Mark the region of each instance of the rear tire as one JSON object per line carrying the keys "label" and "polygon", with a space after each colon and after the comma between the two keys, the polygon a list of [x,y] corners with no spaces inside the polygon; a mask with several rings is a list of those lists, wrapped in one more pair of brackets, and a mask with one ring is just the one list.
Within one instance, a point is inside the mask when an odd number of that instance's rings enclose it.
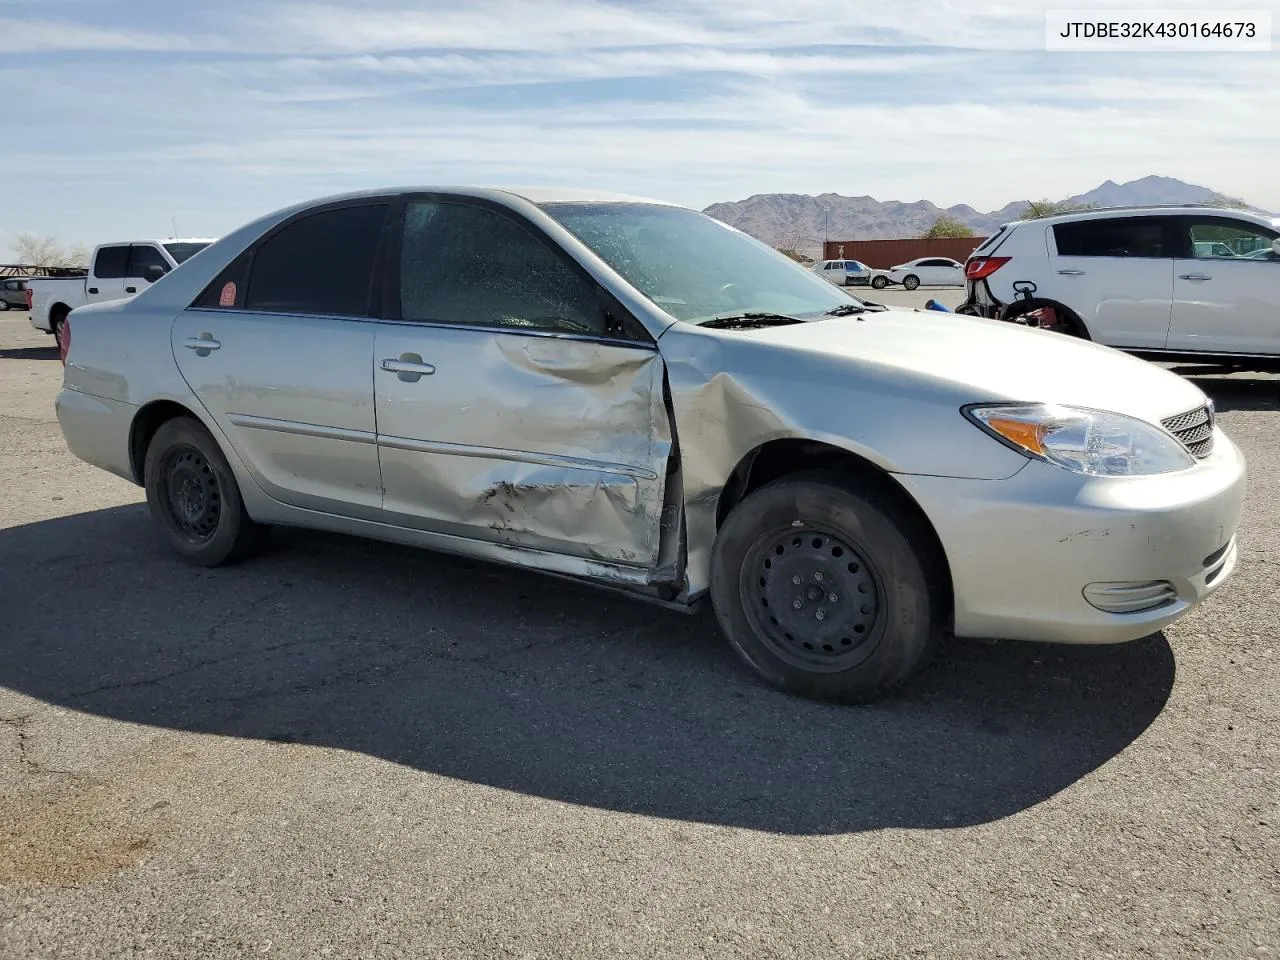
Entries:
{"label": "rear tire", "polygon": [[10,305],[6,300],[0,299],[0,312],[6,312],[10,309]]}
{"label": "rear tire", "polygon": [[734,508],[720,530],[713,549],[711,593],[718,620],[732,647],[757,674],[776,687],[809,698],[847,703],[866,702],[898,689],[927,662],[936,647],[940,617],[937,598],[947,595],[933,574],[926,543],[913,523],[899,518],[892,502],[846,488],[833,475],[811,474],[780,479],[755,491]]}
{"label": "rear tire", "polygon": [[63,341],[66,319],[69,311],[63,310],[56,310],[51,317],[51,332],[60,351],[63,351]]}
{"label": "rear tire", "polygon": [[238,562],[264,547],[269,529],[253,521],[245,509],[233,472],[212,435],[195,419],[178,416],[161,424],[147,448],[144,470],[144,483],[149,511],[162,540],[183,559],[192,564],[211,567]]}
{"label": "rear tire", "polygon": [[1037,328],[1087,340],[1091,339],[1083,323],[1073,311],[1054,301],[1038,298],[1034,298],[1027,300],[1019,300],[1007,307],[999,319],[1012,322],[1036,310],[1052,311],[1053,318],[1047,325],[1039,323],[1031,324]]}
{"label": "rear tire", "polygon": [[875,289],[880,290],[886,288],[889,282],[887,278],[883,276],[874,276],[871,281],[871,286]]}
{"label": "rear tire", "polygon": [[908,275],[903,279],[902,283],[905,289],[912,291],[918,288],[920,284],[920,281],[918,277],[914,275]]}

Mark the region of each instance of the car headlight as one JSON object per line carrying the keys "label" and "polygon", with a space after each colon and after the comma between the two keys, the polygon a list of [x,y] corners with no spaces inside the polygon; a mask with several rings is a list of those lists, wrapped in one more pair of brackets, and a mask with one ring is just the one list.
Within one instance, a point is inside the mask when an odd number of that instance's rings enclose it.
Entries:
{"label": "car headlight", "polygon": [[1186,469],[1195,465],[1195,460],[1180,442],[1164,430],[1144,421],[1121,414],[1048,404],[995,404],[970,406],[963,411],[969,419],[1002,442],[1027,455],[1084,475],[1113,477],[1153,475]]}

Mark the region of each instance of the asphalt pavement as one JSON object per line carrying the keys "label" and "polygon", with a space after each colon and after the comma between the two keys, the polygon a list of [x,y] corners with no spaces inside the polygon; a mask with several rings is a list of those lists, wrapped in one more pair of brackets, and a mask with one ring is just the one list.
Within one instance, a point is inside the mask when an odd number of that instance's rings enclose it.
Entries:
{"label": "asphalt pavement", "polygon": [[[993,958],[1280,957],[1279,583],[1280,381],[1266,376],[1198,377],[1252,466],[1239,569],[1226,588],[1164,634],[1116,648],[958,642],[901,697],[866,708],[842,708],[799,701],[762,686],[737,665],[709,615],[685,616],[525,572],[339,537],[280,531],[269,554],[237,567],[203,571],[179,563],[153,538],[138,489],[70,457],[51,409],[62,371],[51,341],[12,312],[0,316],[0,957],[9,958],[153,957]],[[888,291],[872,299],[915,303],[958,291]]]}

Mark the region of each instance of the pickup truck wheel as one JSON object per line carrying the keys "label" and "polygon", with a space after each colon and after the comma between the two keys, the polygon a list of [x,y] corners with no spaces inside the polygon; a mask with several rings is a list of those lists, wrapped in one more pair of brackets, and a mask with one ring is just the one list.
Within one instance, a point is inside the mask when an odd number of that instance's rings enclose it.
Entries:
{"label": "pickup truck wheel", "polygon": [[904,288],[910,291],[917,289],[920,284],[920,281],[918,277],[914,275],[907,275],[902,281]]}
{"label": "pickup truck wheel", "polygon": [[825,474],[780,479],[761,488],[735,507],[721,528],[713,550],[711,592],[716,615],[732,646],[753,670],[774,686],[806,697],[848,703],[865,702],[899,688],[926,662],[936,646],[939,619],[934,598],[944,594],[930,580],[928,555],[910,524],[895,519],[892,504],[853,491]]}
{"label": "pickup truck wheel", "polygon": [[213,566],[235,563],[257,551],[264,544],[268,528],[255,523],[245,510],[234,475],[216,442],[203,425],[185,416],[165,421],[156,432],[147,449],[144,468],[144,483],[149,511],[163,540],[185,560],[196,565]]}
{"label": "pickup truck wheel", "polygon": [[67,313],[65,310],[56,310],[50,320],[51,332],[60,351],[63,349],[63,339]]}

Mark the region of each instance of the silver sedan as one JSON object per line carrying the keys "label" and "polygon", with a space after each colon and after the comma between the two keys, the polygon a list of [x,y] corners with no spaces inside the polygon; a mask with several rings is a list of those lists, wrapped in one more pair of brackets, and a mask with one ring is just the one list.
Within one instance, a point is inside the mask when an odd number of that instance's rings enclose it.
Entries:
{"label": "silver sedan", "polygon": [[514,564],[625,591],[686,610],[709,596],[730,644],[762,678],[801,695],[851,702],[900,687],[948,635],[1089,643],[1124,642],[1162,629],[1229,578],[1246,468],[1200,390],[1170,373],[1101,346],[997,322],[869,305],[736,230],[680,206],[599,194],[418,187],[347,195],[281,210],[235,231],[133,298],[74,310],[58,414],[69,448],[81,458],[143,486],[158,534],[186,561],[213,566],[249,557],[274,524],[321,528]]}

